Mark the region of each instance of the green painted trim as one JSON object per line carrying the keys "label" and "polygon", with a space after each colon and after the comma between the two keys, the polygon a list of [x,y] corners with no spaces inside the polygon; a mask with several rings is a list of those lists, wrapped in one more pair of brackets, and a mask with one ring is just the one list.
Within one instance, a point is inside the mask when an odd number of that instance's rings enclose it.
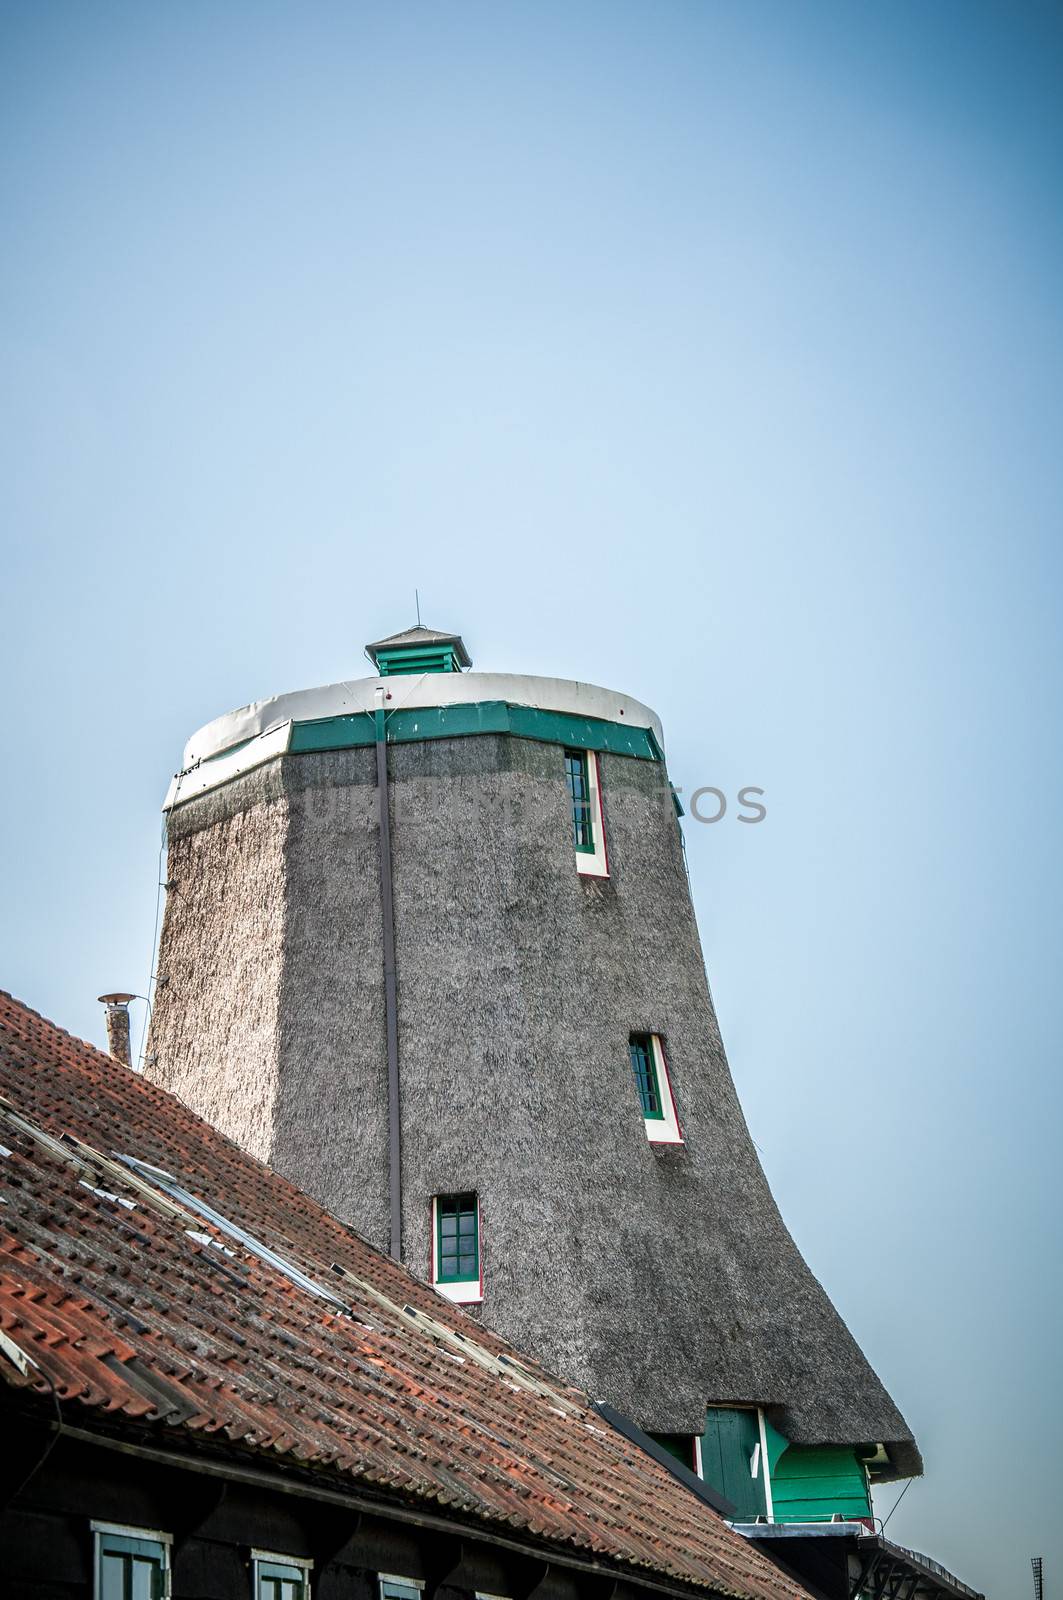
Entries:
{"label": "green painted trim", "polygon": [[506,707],[509,713],[510,733],[548,743],[559,743],[576,748],[630,756],[650,760],[662,760],[660,747],[651,729],[624,725],[600,719],[580,717],[570,714],[514,705]]}
{"label": "green painted trim", "polygon": [[767,1450],[770,1474],[774,1476],[777,1464],[782,1455],[790,1446],[790,1441],[775,1428],[769,1419],[764,1417],[764,1434]]}
{"label": "green painted trim", "polygon": [[[400,709],[387,714],[387,741],[392,744],[482,734],[507,734],[537,741],[655,761],[661,760],[660,747],[651,729],[624,726],[598,719],[492,701],[470,704],[418,709]],[[366,712],[293,724],[289,752],[296,753],[365,746],[374,742],[373,714]]]}

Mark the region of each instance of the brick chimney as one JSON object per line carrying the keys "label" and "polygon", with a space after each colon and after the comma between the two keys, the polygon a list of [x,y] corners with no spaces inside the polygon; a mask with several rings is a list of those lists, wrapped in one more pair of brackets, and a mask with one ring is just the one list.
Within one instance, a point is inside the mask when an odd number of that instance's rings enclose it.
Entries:
{"label": "brick chimney", "polygon": [[105,1006],[108,1049],[110,1055],[128,1067],[132,1066],[131,1056],[129,1002],[136,996],[130,993],[116,992],[102,995],[98,998]]}

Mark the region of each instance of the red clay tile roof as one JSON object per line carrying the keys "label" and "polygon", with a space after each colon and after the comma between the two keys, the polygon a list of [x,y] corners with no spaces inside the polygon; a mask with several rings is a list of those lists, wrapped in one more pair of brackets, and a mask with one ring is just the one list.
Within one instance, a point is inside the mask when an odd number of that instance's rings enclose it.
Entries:
{"label": "red clay tile roof", "polygon": [[[485,1526],[505,1524],[527,1536],[747,1600],[799,1600],[801,1591],[662,1467],[606,1425],[582,1394],[542,1371],[193,1114],[178,1100],[0,992],[0,1147],[0,1250],[0,1327],[40,1370],[25,1377],[0,1354],[4,1382],[48,1394],[50,1378],[66,1419],[139,1422],[170,1443],[201,1441],[230,1454],[317,1473],[333,1490],[368,1486],[404,1501],[426,1501]],[[150,1163],[344,1300],[351,1314],[313,1294],[199,1217],[183,1215],[133,1173],[115,1172],[116,1151]],[[417,1325],[417,1313],[475,1342],[466,1348]],[[519,1361],[531,1380],[498,1369],[497,1356]]]}

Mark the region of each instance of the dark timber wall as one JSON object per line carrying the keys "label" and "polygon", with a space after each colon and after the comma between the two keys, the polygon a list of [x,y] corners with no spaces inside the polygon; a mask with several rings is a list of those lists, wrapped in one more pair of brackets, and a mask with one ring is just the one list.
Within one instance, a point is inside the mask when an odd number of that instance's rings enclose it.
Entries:
{"label": "dark timber wall", "polygon": [[[62,1438],[41,1469],[8,1505],[0,1497],[0,1563],[4,1600],[90,1600],[93,1595],[93,1520],[170,1534],[173,1600],[251,1600],[251,1551],[258,1549],[313,1562],[310,1587],[315,1600],[379,1600],[379,1573],[424,1581],[424,1600],[472,1600],[476,1593],[519,1596],[534,1590],[536,1600],[601,1600],[603,1578],[553,1560],[548,1550],[541,1560],[494,1543],[490,1529],[475,1540],[419,1525],[416,1515],[396,1516],[384,1502],[374,1514],[315,1497],[313,1485],[301,1485],[301,1493],[276,1491],[228,1477],[222,1464],[210,1475],[195,1463],[164,1465],[72,1438]],[[34,1434],[15,1426],[10,1444],[27,1447],[15,1464],[22,1478],[27,1464],[47,1448],[48,1434],[42,1429]],[[648,1600],[655,1588],[619,1580],[615,1600]]]}
{"label": "dark timber wall", "polygon": [[[481,1201],[485,1322],[651,1431],[701,1433],[706,1403],[761,1403],[795,1443],[894,1443],[894,1459],[919,1467],[908,1429],[792,1242],[773,1201],[736,1100],[706,980],[664,764],[611,754],[599,756],[611,877],[604,881],[576,874],[561,746],[488,734],[390,747],[403,1137],[403,1260],[428,1276],[430,1195],[476,1189]],[[387,1242],[387,1088],[373,750],[287,755],[171,813],[168,896],[149,1074],[383,1247]],[[631,1030],[662,1035],[686,1145],[649,1145],[627,1054]]]}

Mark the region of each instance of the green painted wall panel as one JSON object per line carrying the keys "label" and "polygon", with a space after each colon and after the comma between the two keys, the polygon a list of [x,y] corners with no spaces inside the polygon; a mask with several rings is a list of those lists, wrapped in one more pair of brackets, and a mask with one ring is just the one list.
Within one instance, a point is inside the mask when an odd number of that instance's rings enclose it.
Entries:
{"label": "green painted wall panel", "polygon": [[815,1499],[786,1501],[775,1500],[773,1488],[773,1502],[774,1520],[778,1523],[831,1522],[836,1514],[848,1521],[856,1521],[871,1516],[865,1498],[859,1495],[846,1498]]}
{"label": "green painted wall panel", "polygon": [[854,1448],[826,1446],[790,1446],[780,1457],[772,1475],[773,1506],[776,1521],[830,1520],[835,1513],[851,1517],[869,1517],[871,1512],[865,1469]]}
{"label": "green painted wall panel", "polygon": [[[387,714],[387,742],[395,743],[493,733],[500,733],[578,748],[620,754],[643,760],[660,760],[659,746],[651,730],[494,701],[432,708],[400,709]],[[372,713],[357,713],[349,715],[293,724],[290,748],[292,753],[364,746],[375,741]]]}

